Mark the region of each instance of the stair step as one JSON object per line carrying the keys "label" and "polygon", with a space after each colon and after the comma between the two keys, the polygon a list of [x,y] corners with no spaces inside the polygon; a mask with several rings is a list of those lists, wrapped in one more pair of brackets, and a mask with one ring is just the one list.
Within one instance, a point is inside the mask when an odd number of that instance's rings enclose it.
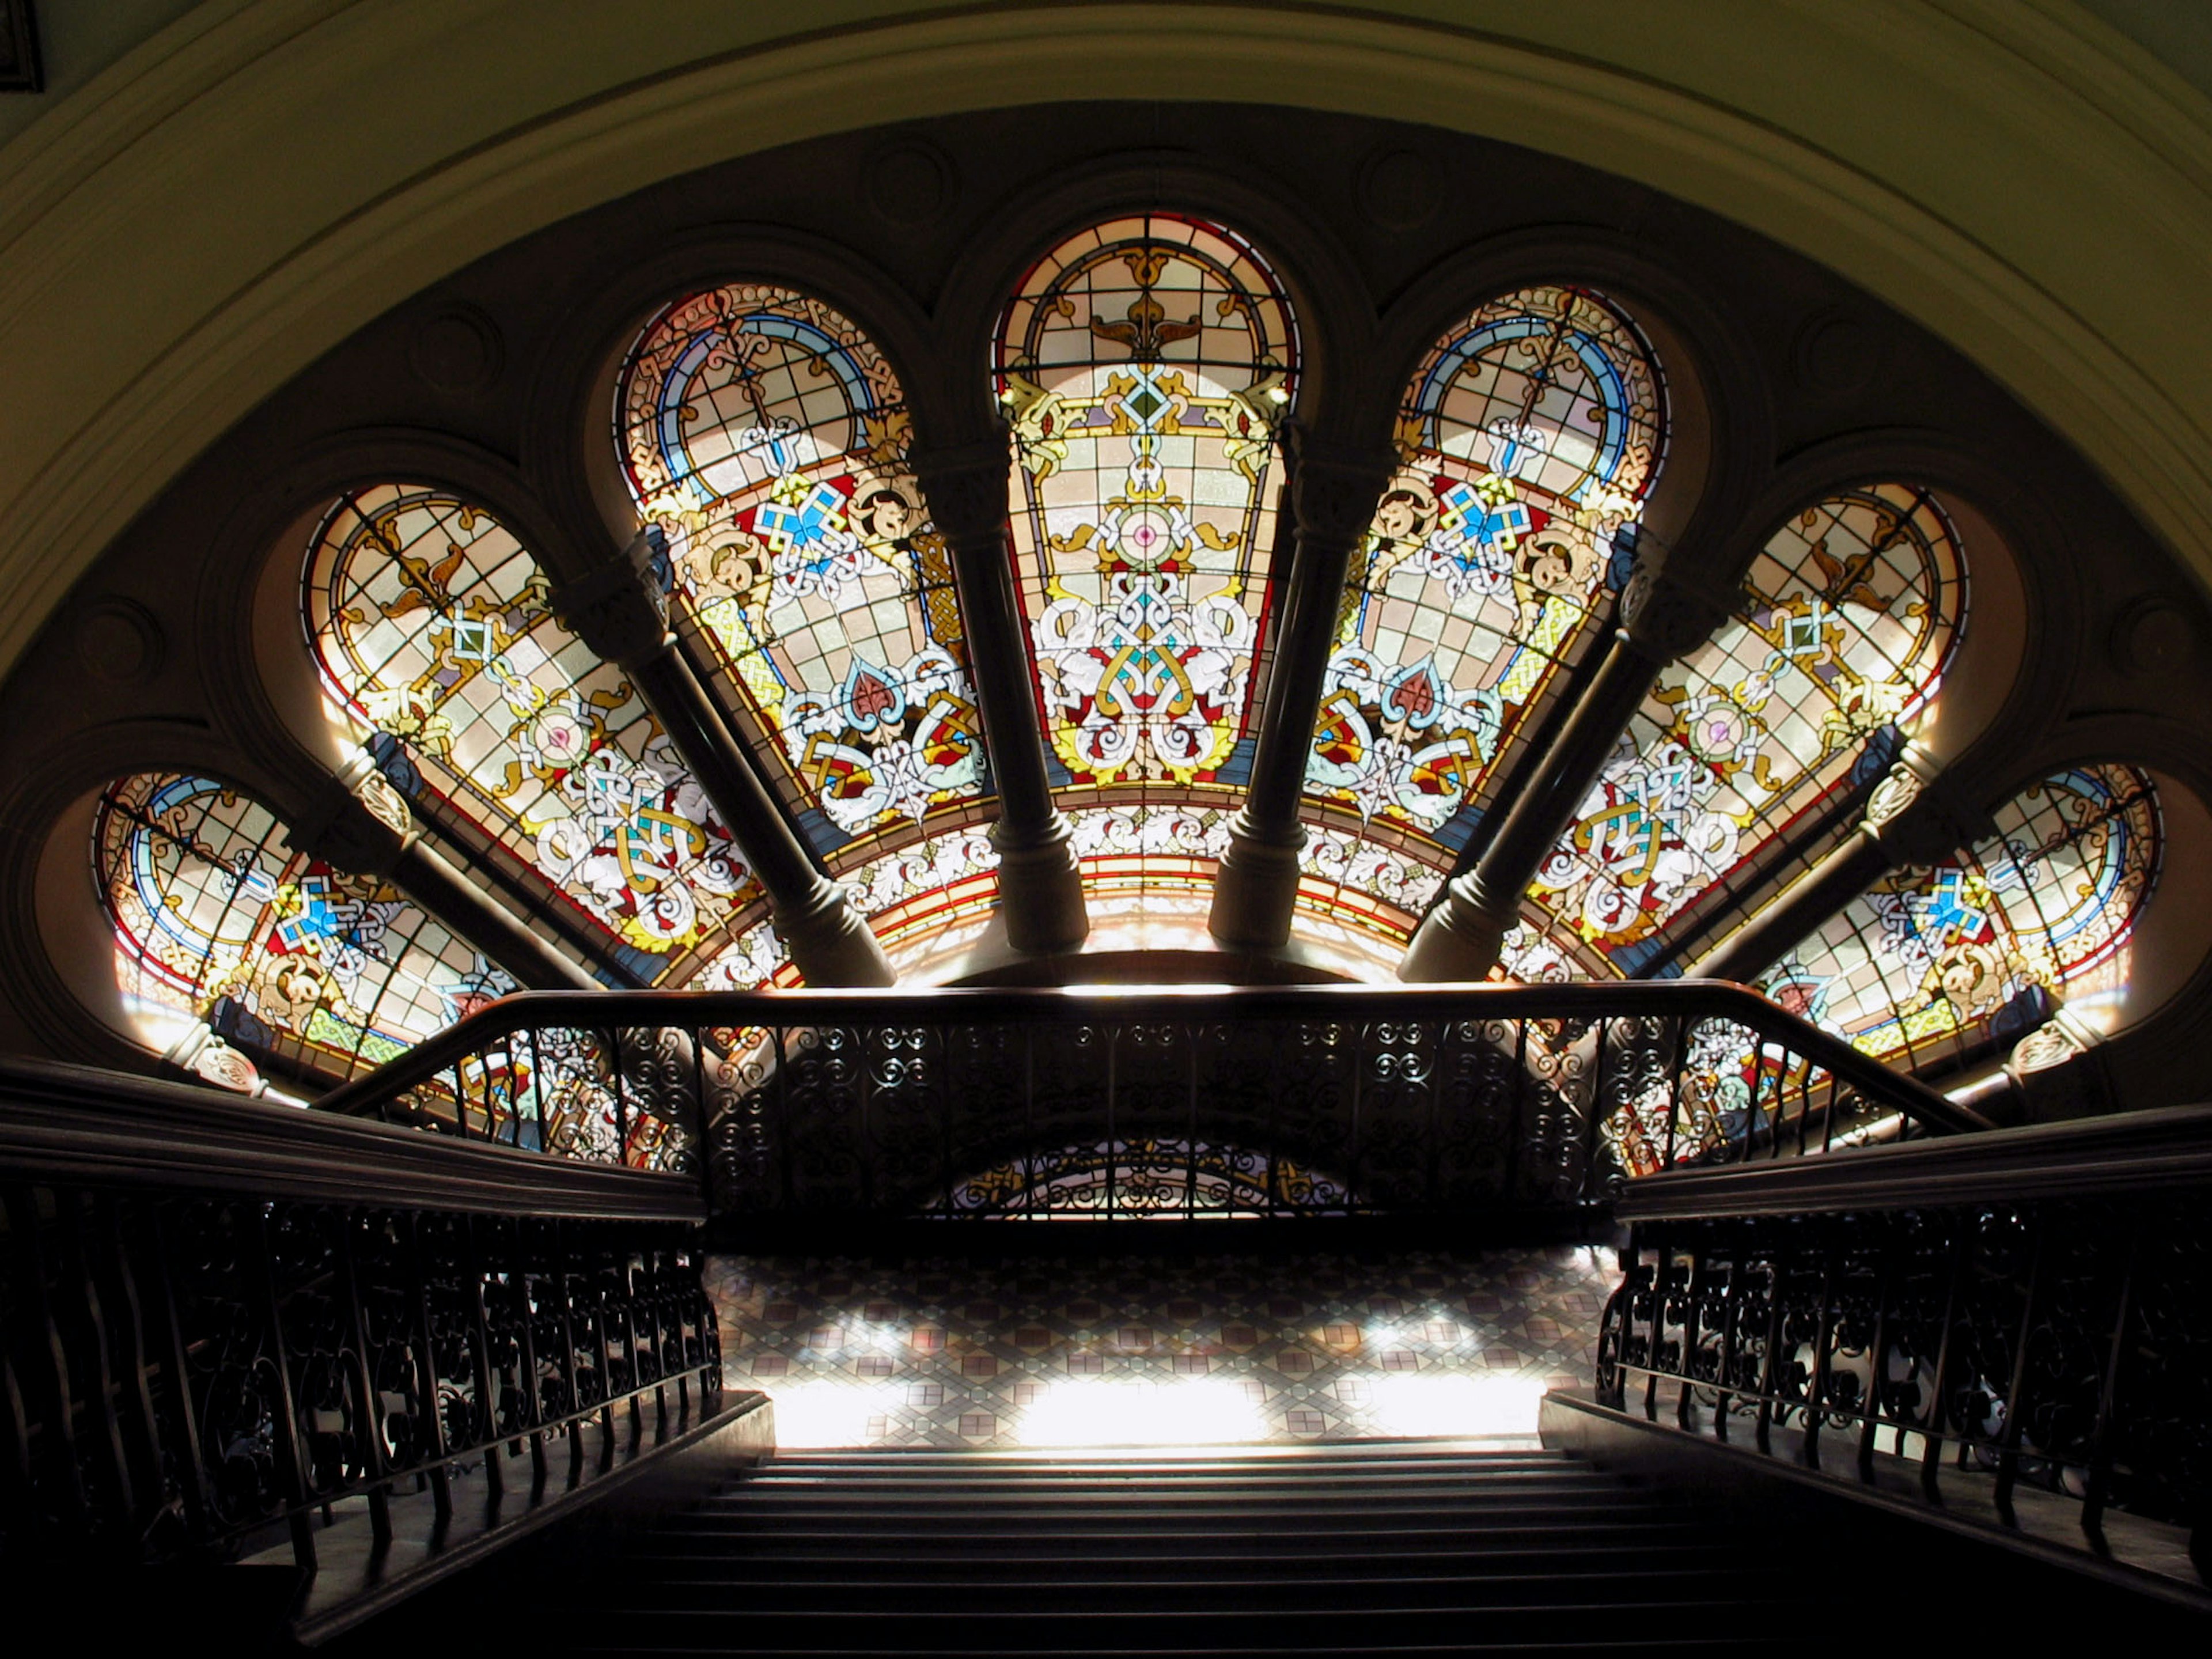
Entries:
{"label": "stair step", "polygon": [[[1642,1541],[1656,1537],[1707,1537],[1711,1534],[1679,1510],[1639,1516],[1607,1513],[1601,1517],[1486,1516],[1450,1524],[1334,1526],[1310,1516],[1293,1516],[1291,1526],[1133,1526],[1126,1515],[1110,1518],[1114,1526],[994,1528],[954,1528],[931,1525],[922,1538],[908,1523],[879,1533],[902,1551],[945,1553],[1077,1544],[1094,1552],[1121,1541],[1158,1548],[1181,1541],[1201,1553],[1240,1544],[1279,1549],[1310,1541],[1326,1547],[1370,1540],[1378,1549],[1412,1544],[1471,1544],[1480,1540],[1550,1540],[1553,1541]],[[721,1540],[733,1548],[757,1551],[796,1544],[843,1544],[848,1554],[879,1540],[832,1522],[839,1517],[811,1517],[812,1526],[749,1526],[742,1517],[723,1517],[713,1525],[697,1516],[654,1528],[654,1537],[694,1544],[703,1540]]]}
{"label": "stair step", "polygon": [[1039,1474],[1018,1478],[957,1478],[954,1475],[846,1475],[773,1472],[744,1482],[747,1491],[856,1491],[888,1495],[904,1493],[1006,1493],[1009,1495],[1043,1495],[1066,1491],[1216,1491],[1225,1486],[1246,1486],[1253,1491],[1280,1491],[1287,1486],[1324,1493],[1392,1493],[1395,1491],[1515,1491],[1524,1486],[1602,1486],[1616,1492],[1622,1480],[1588,1468],[1510,1468],[1472,1474],[1346,1474],[1340,1475],[1268,1474],[1254,1480],[1243,1475],[1127,1474],[1116,1468],[1107,1474]]}
{"label": "stair step", "polygon": [[1739,1568],[1718,1561],[1670,1571],[1518,1573],[1488,1577],[1366,1573],[1345,1576],[1218,1577],[1189,1580],[1063,1578],[1049,1583],[969,1577],[881,1578],[871,1574],[745,1583],[720,1576],[650,1575],[650,1604],[657,1612],[803,1613],[833,1608],[842,1613],[1026,1613],[1064,1615],[1235,1612],[1285,1615],[1363,1610],[1380,1601],[1407,1610],[1549,1605],[1584,1607],[1775,1600],[1789,1593],[1784,1588],[1747,1583]]}
{"label": "stair step", "polygon": [[970,1652],[1037,1651],[1086,1652],[1124,1647],[1182,1644],[1208,1628],[1279,1651],[1338,1651],[1395,1623],[1411,1642],[1535,1642],[1613,1641],[1645,1619],[1697,1630],[1742,1610],[1741,1600],[1730,1596],[1710,1600],[1624,1601],[1603,1605],[1540,1600],[1413,1605],[1382,1600],[1365,1606],[1287,1611],[1279,1607],[1120,1608],[1080,1612],[979,1608],[858,1610],[840,1604],[788,1613],[736,1606],[714,1610],[647,1607],[579,1618],[582,1639],[618,1643],[636,1652],[691,1647],[714,1651],[750,1651],[764,1644],[882,1644],[884,1632],[945,1645],[949,1637]]}
{"label": "stair step", "polygon": [[[1734,1561],[1753,1540],[1717,1540],[1685,1531],[1641,1535],[1611,1528],[1594,1540],[1582,1528],[1544,1542],[1510,1536],[1499,1540],[1460,1540],[1445,1547],[1408,1548],[1398,1534],[1378,1539],[1370,1549],[1348,1548],[1346,1539],[1321,1539],[1313,1549],[1285,1551],[1273,1542],[1170,1553],[994,1553],[988,1565],[999,1578],[1036,1582],[1048,1577],[1191,1579],[1275,1568],[1301,1575],[1386,1568],[1407,1577],[1425,1573],[1465,1577],[1541,1572],[1619,1574],[1626,1546],[1639,1565],[1691,1571],[1714,1558]],[[964,1548],[929,1553],[911,1541],[885,1551],[773,1549],[753,1539],[708,1540],[657,1530],[650,1554],[633,1569],[647,1577],[709,1568],[734,1578],[750,1568],[778,1583],[865,1572],[882,1580],[904,1572],[926,1582],[939,1582],[973,1556]],[[1146,1534],[1131,1541],[1140,1544],[1162,1541]]]}

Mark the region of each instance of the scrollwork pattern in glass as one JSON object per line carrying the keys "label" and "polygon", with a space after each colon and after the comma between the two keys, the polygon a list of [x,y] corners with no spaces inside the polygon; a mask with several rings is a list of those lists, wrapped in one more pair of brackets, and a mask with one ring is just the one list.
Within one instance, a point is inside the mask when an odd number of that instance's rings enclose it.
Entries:
{"label": "scrollwork pattern in glass", "polygon": [[501,848],[620,945],[632,969],[647,981],[666,978],[683,953],[759,895],[730,833],[630,684],[553,617],[548,580],[514,534],[483,509],[434,488],[388,484],[353,492],[333,507],[315,535],[306,574],[305,617],[329,695],[386,775],[422,816],[475,853]]}
{"label": "scrollwork pattern in glass", "polygon": [[902,841],[935,808],[975,799],[984,790],[983,758],[949,555],[908,461],[912,425],[897,376],[874,343],[850,320],[820,301],[781,287],[738,282],[691,295],[665,307],[641,332],[623,368],[616,416],[625,476],[642,520],[664,532],[674,590],[714,648],[725,687],[753,719],[757,747],[821,854],[871,836]]}
{"label": "scrollwork pattern in glass", "polygon": [[2089,765],[2062,769],[2016,796],[1996,814],[1998,833],[1950,863],[1893,874],[1837,915],[1759,982],[1768,997],[1879,1057],[1923,1066],[1991,1035],[2021,1034],[2046,1018],[2056,1000],[2084,1007],[2124,993],[2130,975],[2127,942],[2158,878],[2163,832],[2155,785],[2145,773],[2124,765]]}
{"label": "scrollwork pattern in glass", "polygon": [[1583,289],[1543,285],[1489,301],[1457,323],[1428,351],[1407,386],[1397,434],[1399,466],[1358,550],[1344,599],[1307,777],[1309,793],[1329,806],[1395,826],[1450,851],[1465,842],[1492,767],[1579,639],[1609,574],[1613,534],[1636,519],[1661,467],[1666,428],[1663,383],[1656,357],[1633,322],[1607,299]]}
{"label": "scrollwork pattern in glass", "polygon": [[1275,430],[1295,394],[1298,354],[1295,321],[1279,283],[1260,255],[1232,231],[1194,219],[1158,213],[1102,223],[1060,243],[1024,276],[1000,325],[994,362],[996,389],[1012,426],[1019,459],[1011,503],[1018,577],[1052,752],[1077,787],[1146,784],[1182,791],[1233,782],[1267,598],[1274,523],[1271,466]]}
{"label": "scrollwork pattern in glass", "polygon": [[233,1048],[341,1079],[386,1060],[511,989],[515,983],[382,878],[352,875],[292,848],[284,825],[252,798],[215,779],[185,773],[126,776],[104,793],[97,811],[94,852],[100,894],[115,934],[115,968],[125,1008],[147,1038],[167,1046],[185,1023],[198,1019]]}
{"label": "scrollwork pattern in glass", "polygon": [[1929,708],[1965,615],[1965,569],[1949,524],[1923,489],[1889,483],[1838,492],[1791,520],[1770,539],[1745,583],[1749,603],[1696,652],[1663,672],[1537,877],[1531,902],[1562,939],[1582,941],[1587,966],[1626,975],[1663,948],[1669,924],[1699,907],[1735,903],[1735,890],[1766,864],[1784,833],[1824,817],[1876,781]]}

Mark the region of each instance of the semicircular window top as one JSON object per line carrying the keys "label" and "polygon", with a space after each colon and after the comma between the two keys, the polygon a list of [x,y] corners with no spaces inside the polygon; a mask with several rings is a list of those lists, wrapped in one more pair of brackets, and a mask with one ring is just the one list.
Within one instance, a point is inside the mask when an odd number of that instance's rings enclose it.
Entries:
{"label": "semicircular window top", "polygon": [[[186,773],[128,775],[108,788],[97,807],[93,851],[99,892],[114,931],[117,983],[135,1036],[172,1054],[198,1024],[248,1060],[337,1082],[381,1064],[516,987],[514,982],[385,880],[343,872],[292,847],[285,825],[254,799],[216,780]],[[211,1067],[202,1059],[201,1074],[234,1087],[252,1089],[257,1079],[246,1066]]]}
{"label": "semicircular window top", "polygon": [[1966,571],[1952,526],[1924,489],[1882,483],[1837,492],[1790,520],[1768,540],[1745,582],[1747,604],[1695,652],[1663,671],[1535,879],[1528,902],[1557,946],[1573,951],[1585,972],[1626,975],[1663,965],[1674,941],[1738,917],[1789,859],[1826,844],[1924,721],[1966,618]]}
{"label": "semicircular window top", "polygon": [[2019,793],[1996,814],[1996,834],[1949,863],[1892,874],[1837,915],[1760,979],[1757,988],[1778,1004],[1844,1037],[1864,1052],[1917,1068],[1965,1054],[1984,1039],[2012,1039],[2043,1024],[2062,1003],[2094,1015],[2098,1004],[2122,1001],[2132,976],[2128,941],[2158,881],[2163,839],[2160,803],[2151,778],[2130,766],[2091,765],[2062,769]]}
{"label": "semicircular window top", "polygon": [[1523,289],[1486,303],[1454,324],[1425,354],[1406,388],[1396,437],[1399,465],[1355,558],[1342,605],[1305,787],[1325,829],[1309,840],[1307,873],[1384,902],[1369,919],[1402,941],[1435,888],[1414,872],[1448,866],[1473,830],[1498,761],[1551,690],[1609,586],[1619,586],[1613,538],[1637,519],[1661,469],[1667,430],[1663,377],[1653,350],[1629,316],[1601,295],[1554,284]]}
{"label": "semicircular window top", "polygon": [[1255,669],[1267,627],[1275,535],[1273,452],[1276,433],[1297,392],[1297,327],[1280,283],[1261,256],[1232,230],[1194,218],[1157,213],[1112,220],[1066,240],[1030,269],[1003,314],[994,350],[994,387],[1012,427],[1018,461],[1009,490],[1015,567],[1055,782],[1091,877],[1109,870],[1125,894],[1211,879],[1216,808],[1233,810],[1250,764]]}
{"label": "semicircular window top", "polygon": [[331,508],[313,538],[305,573],[304,617],[328,696],[379,767],[425,819],[475,859],[502,860],[551,905],[567,908],[637,981],[678,983],[720,939],[760,914],[763,897],[729,831],[629,682],[554,618],[546,577],[513,533],[484,510],[434,487],[387,483],[351,492]]}
{"label": "semicircular window top", "polygon": [[880,350],[854,323],[820,301],[773,285],[734,283],[680,298],[652,318],[632,346],[621,371],[615,415],[624,473],[641,519],[664,533],[674,592],[711,646],[726,699],[744,716],[750,745],[819,853],[841,872],[946,824],[975,822],[988,784],[950,556],[908,460],[912,425],[899,380]]}

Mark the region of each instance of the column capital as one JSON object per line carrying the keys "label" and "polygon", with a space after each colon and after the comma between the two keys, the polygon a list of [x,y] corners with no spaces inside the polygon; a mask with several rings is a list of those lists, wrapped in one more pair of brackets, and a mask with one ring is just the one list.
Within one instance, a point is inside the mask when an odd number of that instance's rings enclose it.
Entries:
{"label": "column capital", "polygon": [[1868,800],[1864,825],[1894,866],[1919,868],[1941,862],[1996,832],[1994,819],[1961,789],[1953,776],[1922,752],[1910,749],[1875,786]]}
{"label": "column capital", "polygon": [[620,555],[580,579],[557,587],[551,597],[557,618],[599,657],[629,670],[671,649],[675,642],[669,629],[667,593],[654,568],[665,559],[665,542],[657,526],[642,529]]}
{"label": "column capital", "polygon": [[1741,606],[1743,597],[1740,586],[1723,582],[1641,526],[1629,526],[1616,534],[1615,546],[1632,549],[1635,561],[1617,605],[1619,629],[1638,654],[1657,664],[1670,662],[1696,648]]}
{"label": "column capital", "polygon": [[912,450],[908,458],[938,530],[952,544],[1004,536],[1008,514],[1008,477],[1013,460],[1010,435],[1003,431],[993,436],[961,445]]}
{"label": "column capital", "polygon": [[2114,1092],[2101,1034],[2069,1010],[2060,1007],[2046,1023],[2021,1039],[2012,1049],[2002,1073],[2010,1082],[2025,1119],[2034,1123],[2099,1115],[2113,1109]]}
{"label": "column capital", "polygon": [[1354,542],[1370,528],[1379,499],[1399,465],[1395,452],[1316,437],[1293,423],[1285,428],[1291,454],[1290,496],[1294,521],[1300,535]]}
{"label": "column capital", "polygon": [[357,755],[337,773],[315,779],[307,799],[289,821],[292,842],[298,848],[353,874],[389,878],[419,833],[404,798],[364,755]]}

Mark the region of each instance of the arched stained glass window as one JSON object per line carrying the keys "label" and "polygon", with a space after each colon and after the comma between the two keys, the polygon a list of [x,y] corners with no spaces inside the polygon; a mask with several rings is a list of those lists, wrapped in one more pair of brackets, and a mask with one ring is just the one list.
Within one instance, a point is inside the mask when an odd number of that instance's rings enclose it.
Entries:
{"label": "arched stained glass window", "polygon": [[949,556],[907,460],[911,426],[899,381],[879,350],[853,323],[822,302],[780,287],[736,283],[683,298],[653,318],[633,346],[622,371],[616,415],[625,474],[641,516],[665,534],[675,590],[714,648],[726,691],[749,716],[755,748],[819,852],[827,856],[854,841],[903,843],[938,811],[974,803],[985,789],[983,756]]}
{"label": "arched stained glass window", "polygon": [[94,851],[100,892],[115,932],[117,977],[125,1008],[147,1038],[167,1047],[187,1022],[202,1021],[228,1043],[261,1060],[277,1059],[339,1080],[386,1061],[514,987],[513,981],[383,880],[349,874],[294,849],[283,825],[257,801],[216,780],[182,773],[127,776],[105,792],[97,811]]}
{"label": "arched stained glass window", "polygon": [[433,488],[386,483],[350,494],[332,507],[315,537],[306,571],[307,625],[329,691],[385,774],[434,825],[468,828],[537,872],[554,895],[606,932],[643,980],[673,979],[688,951],[759,900],[758,889],[724,825],[629,682],[554,619],[545,576],[513,534],[482,509]]}
{"label": "arched stained glass window", "polygon": [[1996,815],[1998,833],[1954,862],[1895,873],[1847,907],[1759,982],[1765,994],[1877,1056],[1919,1066],[1961,1051],[1988,1035],[2021,1035],[2045,1018],[2054,999],[2074,1003],[2125,991],[2130,975],[2126,943],[2159,875],[2162,836],[2157,793],[2149,777],[2129,766],[2104,765],[2062,770],[2019,794]]}
{"label": "arched stained glass window", "polygon": [[1295,392],[1298,343],[1291,309],[1276,278],[1252,247],[1225,228],[1174,215],[1112,220],[1062,242],[1024,276],[1000,324],[994,359],[997,390],[1012,421],[1019,457],[1011,505],[1018,576],[1051,752],[1072,792],[1119,815],[1091,826],[1076,817],[1079,852],[1088,834],[1101,854],[1165,838],[1193,855],[1189,824],[1149,821],[1165,804],[1199,801],[1214,787],[1225,797],[1243,777],[1255,664],[1266,620],[1275,522],[1271,471],[1274,433]]}
{"label": "arched stained glass window", "polygon": [[1329,807],[1402,830],[1449,854],[1463,844],[1480,808],[1481,786],[1589,618],[1610,566],[1613,534],[1635,518],[1659,471],[1666,428],[1662,380],[1652,352],[1632,321],[1603,297],[1579,289],[1551,286],[1522,289],[1477,308],[1432,346],[1408,384],[1397,436],[1400,467],[1363,542],[1346,590],[1307,780],[1310,793]]}
{"label": "arched stained glass window", "polygon": [[1783,526],[1756,560],[1746,584],[1749,603],[1694,653],[1663,672],[1538,877],[1531,902],[1547,915],[1556,939],[1581,940],[1586,967],[1624,975],[1636,971],[1664,948],[1670,923],[1709,906],[1727,907],[1799,835],[1828,821],[1878,778],[1917,725],[1935,695],[1965,614],[1965,572],[1952,528],[1924,490],[1887,483],[1837,493]]}

